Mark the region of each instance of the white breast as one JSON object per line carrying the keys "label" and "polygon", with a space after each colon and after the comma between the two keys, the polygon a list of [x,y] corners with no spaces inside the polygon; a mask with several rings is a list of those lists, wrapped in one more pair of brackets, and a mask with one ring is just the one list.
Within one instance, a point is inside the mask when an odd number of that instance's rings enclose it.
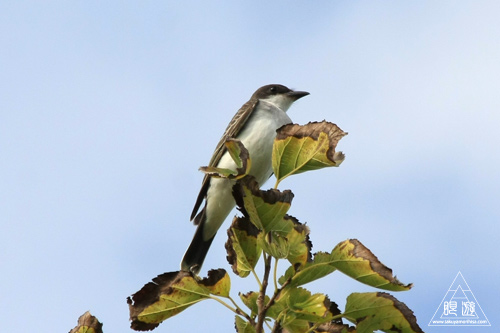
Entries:
{"label": "white breast", "polygon": [[[260,101],[256,109],[247,121],[247,123],[237,137],[248,150],[251,160],[251,165],[250,174],[254,176],[261,187],[268,180],[272,173],[272,149],[277,129],[286,124],[291,123],[291,120],[285,112],[273,104],[265,101]],[[214,235],[234,206],[235,204],[232,194],[232,188],[234,181],[218,178],[212,178],[210,187],[207,194],[206,224],[204,231],[206,240]],[[236,166],[230,155],[226,152],[222,157],[217,166],[223,168],[235,170]]]}
{"label": "white breast", "polygon": [[[254,176],[261,186],[269,178],[272,173],[272,149],[274,140],[276,136],[276,130],[280,127],[291,122],[290,117],[282,110],[272,104],[261,101],[248,120],[246,125],[237,137],[243,144],[249,152],[251,160],[251,167],[250,174]],[[231,168],[235,166],[228,153],[225,153],[218,166]],[[227,166],[222,166],[222,164],[227,164]]]}

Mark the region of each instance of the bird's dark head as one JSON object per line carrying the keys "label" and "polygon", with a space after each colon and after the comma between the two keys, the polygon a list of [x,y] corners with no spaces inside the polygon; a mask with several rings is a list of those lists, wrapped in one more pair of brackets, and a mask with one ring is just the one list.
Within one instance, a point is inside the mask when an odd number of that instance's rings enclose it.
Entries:
{"label": "bird's dark head", "polygon": [[290,107],[292,103],[301,98],[305,96],[309,95],[309,93],[304,91],[295,91],[290,89],[285,86],[278,84],[269,84],[271,85],[266,85],[260,88],[252,95],[252,99],[257,99],[265,101],[274,104],[284,111],[285,111]]}

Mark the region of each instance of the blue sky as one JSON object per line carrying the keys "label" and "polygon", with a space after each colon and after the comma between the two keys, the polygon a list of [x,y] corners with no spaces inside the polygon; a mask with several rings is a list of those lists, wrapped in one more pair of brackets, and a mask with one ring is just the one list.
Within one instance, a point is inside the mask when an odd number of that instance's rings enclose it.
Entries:
{"label": "blue sky", "polygon": [[[312,93],[288,110],[295,123],[328,119],[349,133],[338,146],[347,156],[341,167],[289,177],[279,187],[296,193],[290,213],[310,226],[315,251],[328,251],[346,238],[359,238],[405,283],[414,282],[413,290],[395,295],[412,309],[425,332],[456,332],[457,328],[426,326],[459,270],[461,271],[493,327],[461,327],[459,332],[492,332],[499,323],[498,306],[500,266],[495,255],[499,238],[500,154],[499,148],[500,4],[496,1],[367,1],[267,2],[51,1],[47,2],[5,1],[0,4],[0,220],[0,321],[5,332],[69,331],[83,312],[89,310],[103,322],[105,333],[129,331],[127,297],[156,275],[176,270],[195,229],[188,220],[203,177],[197,167],[207,164],[216,144],[232,115],[261,84],[279,83]],[[217,303],[208,300],[161,324],[157,332],[202,330],[232,332],[233,315]],[[375,291],[336,273],[309,287],[315,292],[325,292],[343,308],[346,296],[355,291]],[[228,268],[224,252],[225,233],[221,231],[215,240],[202,273],[211,268]],[[252,282],[233,277],[233,296],[254,289]]]}

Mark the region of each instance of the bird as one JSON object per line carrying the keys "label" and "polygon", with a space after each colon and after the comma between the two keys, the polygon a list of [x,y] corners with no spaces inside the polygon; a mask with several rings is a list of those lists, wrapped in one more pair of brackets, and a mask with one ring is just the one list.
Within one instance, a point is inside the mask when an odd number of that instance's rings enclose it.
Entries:
{"label": "bird", "polygon": [[[229,123],[214,152],[208,166],[236,170],[236,165],[227,150],[225,144],[227,139],[239,139],[248,151],[251,162],[250,173],[261,187],[272,175],[272,149],[277,129],[292,122],[286,112],[295,101],[310,94],[304,91],[295,91],[280,84],[270,84],[261,87],[255,91],[251,97],[237,112]],[[201,189],[196,201],[190,218],[197,227],[193,238],[181,262],[181,270],[198,274],[214,238],[218,230],[236,204],[231,191],[236,181],[223,178],[217,178],[205,175],[203,179]],[[205,204],[200,211],[203,200]]]}

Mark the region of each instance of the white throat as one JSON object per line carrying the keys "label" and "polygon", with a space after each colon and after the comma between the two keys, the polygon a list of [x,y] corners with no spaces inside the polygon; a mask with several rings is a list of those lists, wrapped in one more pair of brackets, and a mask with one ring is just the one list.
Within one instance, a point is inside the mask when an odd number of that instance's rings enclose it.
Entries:
{"label": "white throat", "polygon": [[264,99],[260,99],[260,102],[266,103],[271,105],[283,111],[284,112],[286,112],[294,101],[293,99],[283,94],[277,94],[279,95],[274,95],[266,98]]}

